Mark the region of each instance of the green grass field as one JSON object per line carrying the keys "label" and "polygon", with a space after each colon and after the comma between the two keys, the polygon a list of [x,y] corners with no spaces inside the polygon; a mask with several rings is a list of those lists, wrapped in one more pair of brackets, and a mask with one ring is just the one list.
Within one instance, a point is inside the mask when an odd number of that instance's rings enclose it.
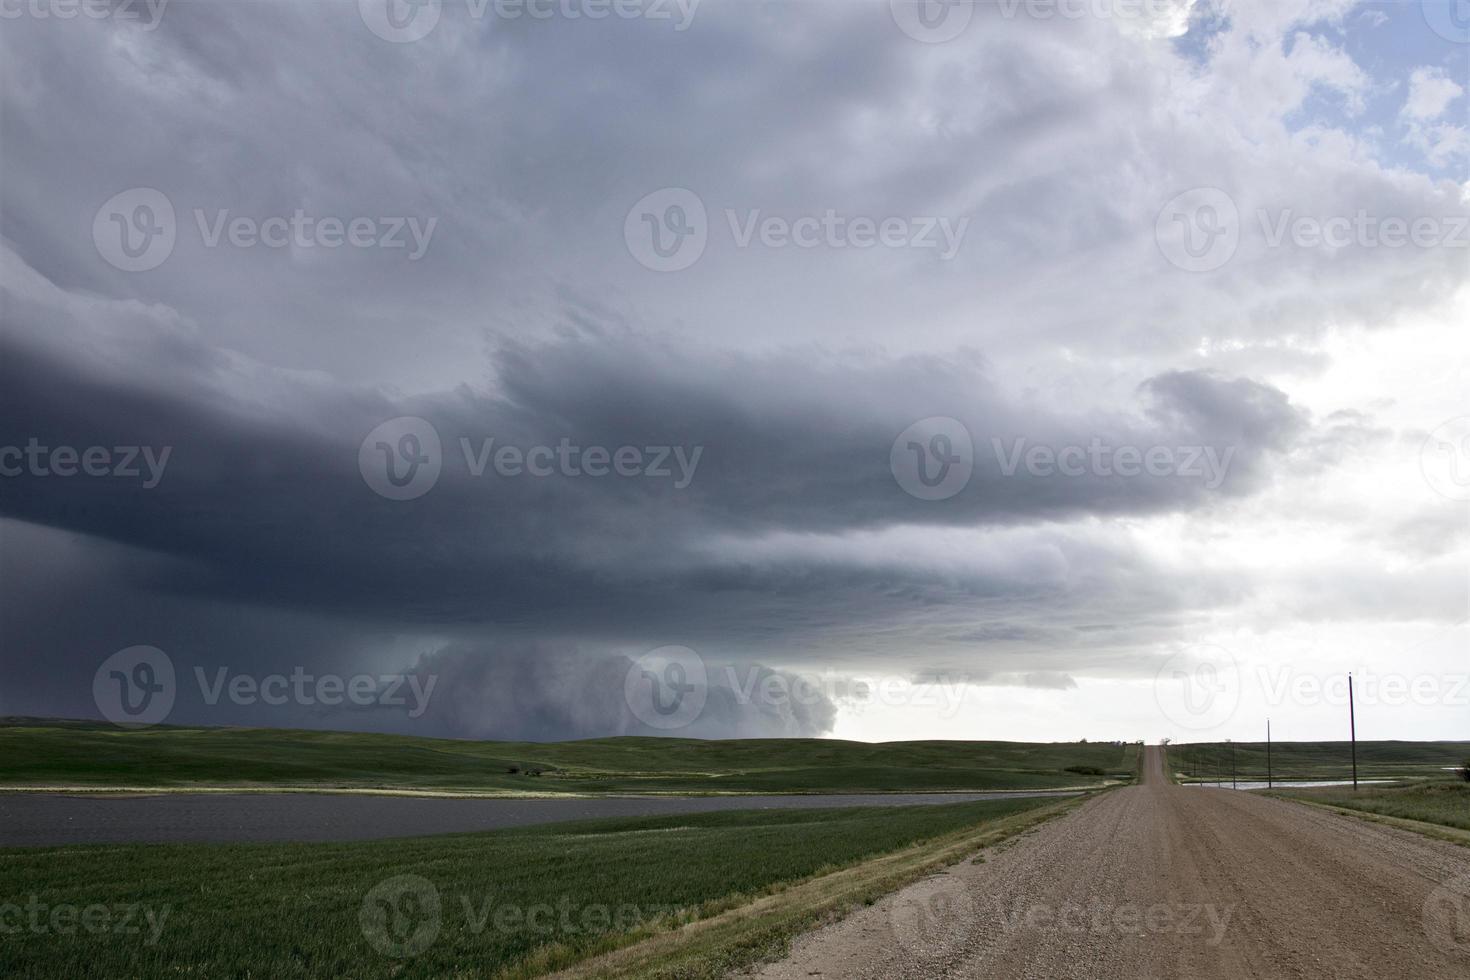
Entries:
{"label": "green grass field", "polygon": [[[1443,768],[1462,764],[1470,755],[1470,742],[1360,741],[1357,746],[1358,774],[1361,779],[1414,777],[1439,779],[1448,776]],[[1265,780],[1267,773],[1266,743],[1174,743],[1168,747],[1169,766],[1187,782],[1195,778],[1214,780],[1216,772],[1222,772],[1226,780],[1230,779],[1232,747],[1238,778],[1242,780]],[[1345,742],[1286,742],[1273,744],[1271,748],[1271,767],[1274,778],[1282,780],[1338,780],[1351,778],[1351,745]]]}
{"label": "green grass field", "polygon": [[654,792],[829,792],[1026,789],[1097,785],[1107,778],[1131,779],[1137,765],[1137,745],[1113,743],[908,742],[875,744],[813,739],[701,740],[629,737],[558,743],[483,742],[325,731],[165,727],[129,731],[95,723],[11,720],[0,723],[0,789],[6,785],[151,786],[289,786],[554,793]]}
{"label": "green grass field", "polygon": [[1413,820],[1470,830],[1470,784],[1458,779],[1411,783],[1400,786],[1383,786],[1361,787],[1355,792],[1349,787],[1328,787],[1279,791],[1275,795],[1347,808],[1364,812]]}
{"label": "green grass field", "polygon": [[[1036,809],[1061,805],[1053,800],[1017,799],[921,807],[734,813],[579,822],[485,833],[344,844],[150,845],[0,849],[0,920],[9,932],[0,943],[0,976],[66,980],[81,976],[312,977],[479,977],[536,975],[684,921],[720,912],[800,880],[901,848]],[[719,975],[727,962],[706,963],[708,975]]]}

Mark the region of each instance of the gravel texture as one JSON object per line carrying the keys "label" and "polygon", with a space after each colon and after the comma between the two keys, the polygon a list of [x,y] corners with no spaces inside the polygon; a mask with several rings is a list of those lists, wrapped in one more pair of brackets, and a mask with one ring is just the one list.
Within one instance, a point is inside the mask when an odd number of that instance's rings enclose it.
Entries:
{"label": "gravel texture", "polygon": [[789,957],[755,974],[767,978],[965,978],[1059,980],[1263,978],[1321,978],[1325,980],[1465,980],[1470,977],[1470,849],[1294,803],[1223,789],[1172,786],[1164,780],[1161,749],[1150,747],[1141,785],[1110,792],[994,851],[935,875],[797,940]]}

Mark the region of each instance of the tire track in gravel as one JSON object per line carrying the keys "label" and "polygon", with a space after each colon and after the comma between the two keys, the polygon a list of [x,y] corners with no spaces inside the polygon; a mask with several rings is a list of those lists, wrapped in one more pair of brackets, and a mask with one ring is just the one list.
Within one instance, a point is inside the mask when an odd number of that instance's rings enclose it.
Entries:
{"label": "tire track in gravel", "polygon": [[755,972],[768,980],[827,978],[985,978],[989,980],[1216,980],[1231,978],[1463,980],[1470,975],[1470,849],[1299,804],[1223,789],[1174,786],[1164,778],[1162,749],[1149,747],[1140,785],[1110,792],[973,862],[962,863],[797,940],[789,957]]}

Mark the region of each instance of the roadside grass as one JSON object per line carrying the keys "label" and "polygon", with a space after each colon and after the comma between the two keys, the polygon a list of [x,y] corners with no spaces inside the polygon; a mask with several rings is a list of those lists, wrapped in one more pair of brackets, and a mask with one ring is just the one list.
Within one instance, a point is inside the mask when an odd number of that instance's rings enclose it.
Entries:
{"label": "roadside grass", "polygon": [[1131,778],[1136,780],[1141,778],[1141,773],[1143,757],[1141,743],[1131,742],[1123,745],[1123,758],[1119,766],[1120,770],[1127,772]]}
{"label": "roadside grass", "polygon": [[1349,787],[1297,788],[1273,791],[1274,795],[1379,815],[1470,830],[1470,782],[1445,780],[1409,783],[1405,785],[1360,787],[1356,792]]}
{"label": "roadside grass", "polygon": [[1099,770],[1118,780],[1133,778],[1138,747],[1107,743],[905,742],[874,744],[815,739],[706,740],[628,737],[556,743],[487,742],[345,732],[160,726],[129,731],[98,723],[0,719],[0,790],[7,786],[301,787],[521,793],[742,793],[1014,790],[1099,786],[1104,778],[1068,769]]}
{"label": "roadside grass", "polygon": [[[552,975],[558,980],[722,980],[759,963],[779,960],[788,954],[794,937],[969,857],[973,862],[984,862],[983,849],[1034,831],[1035,826],[1085,803],[1081,798],[1053,803],[996,820],[793,885],[751,902],[582,962]],[[898,931],[906,927],[900,920],[894,924]]]}
{"label": "roadside grass", "polygon": [[[1419,742],[1399,741],[1361,741],[1356,745],[1359,779],[1416,777],[1438,779],[1446,777],[1445,767],[1460,765],[1470,754],[1470,741]],[[1265,780],[1267,775],[1267,754],[1265,742],[1171,744],[1168,748],[1169,765],[1187,781],[1197,778],[1213,780],[1217,771],[1229,780],[1232,748],[1238,780]],[[1351,776],[1351,744],[1345,742],[1281,742],[1271,745],[1271,772],[1276,780],[1347,779]]]}
{"label": "roadside grass", "polygon": [[[848,867],[856,876],[854,887],[779,913],[754,932],[697,949],[684,976],[713,976],[727,964],[757,958],[840,899],[872,898],[935,857],[974,844],[978,832],[1068,807],[1076,801],[1016,799],[920,807],[738,812],[576,822],[485,833],[340,844],[89,846],[0,850],[0,918],[19,927],[0,943],[0,976],[66,980],[79,976],[350,977],[361,978],[532,976],[775,895],[803,881]],[[371,940],[410,941],[435,921],[439,930],[416,956],[396,957],[377,950]],[[440,908],[434,916],[431,896],[418,890],[369,896],[376,885],[392,889],[407,874],[428,882]],[[123,906],[150,909],[161,926],[152,942],[148,920],[135,914],[136,934],[119,934]],[[857,872],[864,861],[909,849],[910,854],[886,875]],[[113,910],[105,928],[100,917],[97,905]]]}

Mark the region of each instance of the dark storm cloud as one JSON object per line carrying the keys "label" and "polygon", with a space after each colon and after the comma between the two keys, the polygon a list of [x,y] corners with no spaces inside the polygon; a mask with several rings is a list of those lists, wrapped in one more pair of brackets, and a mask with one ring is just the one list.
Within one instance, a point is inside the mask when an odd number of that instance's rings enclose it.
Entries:
{"label": "dark storm cloud", "polygon": [[[1204,537],[1317,508],[1323,495],[1298,483],[1384,450],[1403,421],[1379,422],[1354,389],[1312,393],[1319,420],[1286,393],[1332,366],[1325,330],[1386,327],[1442,302],[1464,279],[1456,249],[1270,246],[1258,216],[1463,216],[1458,184],[1380,165],[1382,132],[1300,131],[1311,94],[1362,95],[1351,59],[1327,49],[1293,60],[1283,40],[1321,17],[1308,2],[1239,5],[1191,63],[1093,16],[1041,24],[982,5],[962,38],[924,45],[898,31],[887,4],[706,2],[687,32],[649,21],[473,21],[453,2],[430,37],[400,46],[372,36],[354,3],[171,2],[156,31],[114,21],[9,19],[1,36],[0,445],[169,449],[161,480],[20,475],[0,479],[5,599],[0,710],[89,714],[87,681],[101,656],[130,643],[157,643],[186,666],[433,666],[454,682],[434,732],[547,736],[625,731],[627,705],[600,688],[631,653],[686,642],[718,662],[858,668],[1064,690],[1078,679],[1139,676],[1150,654],[1270,589],[1271,616],[1446,616],[1443,569],[1311,568],[1307,584],[1233,566]],[[818,215],[829,209],[874,219],[925,215],[969,222],[969,237],[948,264],[914,251],[736,247],[726,214]],[[317,217],[410,215],[439,224],[419,261],[384,249],[206,247],[195,212],[262,218],[302,210]],[[500,445],[671,446],[701,451],[686,488],[667,478],[472,476],[459,440]],[[630,207],[651,190],[688,186],[709,208],[710,244],[695,266],[670,276],[642,267],[622,232]],[[1187,273],[1164,254],[1154,224],[1171,195],[1196,186],[1224,188],[1241,214],[1240,249],[1213,273]],[[399,503],[376,495],[358,470],[359,446],[375,425],[404,414],[428,419],[443,441],[442,475],[425,496]],[[100,204],[127,188],[157,188],[178,210],[179,238],[166,262],[143,274],[112,267],[90,234]],[[972,438],[975,471],[961,492],[937,502],[910,497],[889,470],[890,448],[908,425],[936,415],[957,418]],[[1056,453],[1091,446],[1215,453],[1219,479],[1056,471]],[[1402,523],[1336,514],[1408,558],[1462,547],[1436,510]],[[829,714],[769,717],[736,701],[711,715],[709,734],[822,731]],[[260,722],[394,727],[401,717],[300,712]],[[182,720],[257,721],[225,710]]]}
{"label": "dark storm cloud", "polygon": [[[1279,392],[1260,384],[1195,373],[1163,374],[1142,386],[1134,411],[1063,412],[1007,401],[979,362],[959,364],[924,358],[831,358],[814,351],[762,356],[708,355],[620,331],[585,332],[540,346],[508,346],[493,362],[499,388],[407,397],[276,379],[287,412],[230,403],[228,378],[214,389],[170,392],[92,376],[7,339],[1,404],[5,446],[169,447],[168,465],[155,489],[138,480],[40,475],[27,469],[5,481],[5,515],[79,531],[161,556],[150,574],[157,588],[373,616],[390,596],[398,614],[508,626],[628,628],[718,595],[829,602],[876,587],[924,589],[944,576],[920,567],[897,573],[860,562],[839,562],[813,577],[811,565],[759,561],[759,548],[730,563],[703,550],[714,537],[874,532],[900,525],[1013,526],[1099,515],[1141,515],[1207,506],[1259,487],[1267,460],[1288,448],[1307,423]],[[889,451],[897,434],[919,418],[943,414],[963,420],[975,438],[975,473],[970,485],[951,501],[922,501],[905,494],[889,468]],[[1203,477],[1086,473],[1069,479],[1004,468],[1017,447],[1204,447],[1229,463],[1217,488]],[[376,424],[399,415],[430,420],[443,443],[443,474],[425,497],[407,501],[384,500],[370,489],[358,467],[358,447]],[[677,447],[668,478],[471,472],[491,437],[495,446]],[[980,592],[1005,594],[1013,567],[970,578]],[[169,345],[175,358],[191,362],[187,346]]]}
{"label": "dark storm cloud", "polygon": [[[648,717],[649,691],[636,688],[631,700],[625,692],[625,681],[636,664],[630,657],[593,654],[566,646],[515,642],[495,644],[456,644],[419,657],[407,670],[416,676],[437,678],[436,693],[424,718],[423,732],[454,737],[548,739],[669,734],[640,720]],[[703,697],[707,698],[697,718],[674,734],[699,738],[813,737],[830,732],[837,710],[830,696],[817,685],[802,685],[795,676],[759,665],[710,665]],[[766,688],[796,693],[776,699],[761,696]]]}

